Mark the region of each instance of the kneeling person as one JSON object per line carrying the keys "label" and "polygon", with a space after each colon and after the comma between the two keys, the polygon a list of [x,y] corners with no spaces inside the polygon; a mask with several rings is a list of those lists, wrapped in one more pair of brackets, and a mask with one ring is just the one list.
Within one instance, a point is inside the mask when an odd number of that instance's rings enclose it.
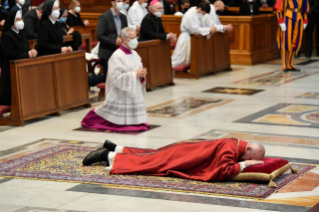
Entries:
{"label": "kneeling person", "polygon": [[143,67],[140,56],[133,50],[137,47],[138,43],[134,29],[128,27],[121,30],[121,37],[123,45],[115,51],[109,61],[109,66],[105,88],[105,100],[103,104],[95,109],[91,110],[82,121],[82,126],[90,128],[94,128],[106,130],[125,131],[144,131],[150,129],[147,123],[147,114],[145,106],[143,94],[145,93],[146,79],[147,70]]}

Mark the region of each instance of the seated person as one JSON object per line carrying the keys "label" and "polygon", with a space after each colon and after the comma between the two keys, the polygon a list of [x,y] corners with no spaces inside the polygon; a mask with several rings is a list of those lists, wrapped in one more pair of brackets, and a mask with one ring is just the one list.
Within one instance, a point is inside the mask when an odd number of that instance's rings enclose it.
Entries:
{"label": "seated person", "polygon": [[0,8],[0,26],[3,27],[4,27],[6,17],[8,12],[9,6],[7,0],[1,0],[0,3],[1,3]]}
{"label": "seated person", "polygon": [[260,13],[259,7],[258,7],[257,3],[254,2],[254,0],[244,0],[244,1],[240,7],[239,15],[245,16],[252,15],[259,15]]}
{"label": "seated person", "polygon": [[59,21],[61,26],[63,36],[64,35],[72,35],[73,37],[73,41],[67,42],[64,44],[67,46],[71,46],[74,51],[78,50],[78,47],[81,46],[82,42],[82,37],[80,33],[76,32],[74,32],[74,28],[69,28],[66,23],[68,15],[68,12],[66,8],[62,7],[60,9],[60,14],[59,19],[56,20]]}
{"label": "seated person", "polygon": [[37,41],[37,45],[39,56],[54,54],[72,52],[73,50],[71,46],[65,47],[63,39],[63,35],[60,23],[55,20],[60,17],[59,4],[59,0],[48,0],[44,3],[42,15],[39,28]]}
{"label": "seated person", "polygon": [[134,51],[138,44],[137,38],[134,29],[128,27],[121,30],[121,35],[122,45],[113,54],[109,60],[109,68],[107,74],[107,78],[105,86],[105,100],[102,105],[90,111],[81,122],[84,127],[107,130],[122,131],[144,131],[149,129],[149,125],[147,123],[147,114],[145,106],[143,94],[146,92],[145,88],[146,84],[145,80],[146,78],[147,70],[143,67],[140,56]]}
{"label": "seated person", "polygon": [[[206,2],[201,2],[197,7],[193,7],[188,10],[184,15],[182,19],[181,26],[181,33],[178,39],[174,52],[172,56],[172,66],[173,68],[180,65],[190,65],[191,61],[190,62],[191,40],[190,34],[199,34],[203,36],[208,36],[216,31],[217,28],[215,26],[205,25],[204,18],[205,15],[210,13],[210,5]],[[219,29],[224,31],[224,28]]]}
{"label": "seated person", "polygon": [[[128,23],[129,23],[128,17],[128,13],[127,11],[130,6],[130,0],[127,0],[123,1],[123,3],[124,5],[122,10],[120,10],[120,14],[121,13],[126,16],[127,20]],[[129,24],[127,25],[132,28],[134,29],[136,33],[139,33],[140,29],[139,25],[133,25]]]}
{"label": "seated person", "polygon": [[245,141],[234,138],[224,138],[215,140],[191,140],[174,143],[155,150],[151,149],[145,149],[119,146],[106,139],[102,149],[101,148],[88,154],[83,161],[83,165],[87,166],[93,163],[105,161],[107,166],[114,165],[110,167],[110,174],[137,174],[144,175],[165,176],[172,175],[186,179],[202,181],[220,181],[229,179],[236,176],[247,167],[264,163],[263,158],[265,154],[265,150],[264,146],[258,143],[249,143]]}
{"label": "seated person", "polygon": [[148,5],[148,0],[138,0],[134,2],[128,11],[128,15],[127,16],[128,20],[128,24],[140,27],[143,19],[148,12],[146,8]]}
{"label": "seated person", "polygon": [[22,17],[25,15],[27,10],[23,7],[25,3],[25,0],[16,0],[16,5],[12,7],[10,11],[14,10],[18,11],[16,10],[22,10]]}
{"label": "seated person", "polygon": [[190,3],[189,0],[181,0],[181,9],[177,12],[173,15],[179,16],[182,16],[187,12],[190,7]]}
{"label": "seated person", "polygon": [[170,40],[170,42],[175,42],[176,40],[176,34],[170,33],[166,33],[164,30],[162,23],[161,17],[163,8],[162,4],[158,1],[154,0],[150,3],[149,7],[149,11],[150,11],[144,18],[141,25],[139,41],[145,41],[158,39],[163,40]]}
{"label": "seated person", "polygon": [[69,11],[67,21],[67,25],[70,26],[88,26],[90,21],[86,20],[83,22],[79,13],[80,13],[81,10],[80,3],[78,0],[72,0],[69,6]]}
{"label": "seated person", "polygon": [[0,105],[11,105],[11,81],[10,66],[9,61],[16,60],[20,59],[33,58],[37,56],[37,50],[30,50],[28,41],[27,36],[23,31],[24,24],[22,20],[22,14],[21,10],[13,10],[8,13],[6,19],[5,25],[2,32],[1,41],[1,51],[2,49],[1,66],[2,72],[1,72],[0,95]]}
{"label": "seated person", "polygon": [[24,31],[27,35],[29,40],[30,39],[37,39],[37,35],[41,17],[42,15],[42,11],[44,3],[41,3],[37,8],[30,11],[26,14],[23,18],[25,24],[24,29]]}

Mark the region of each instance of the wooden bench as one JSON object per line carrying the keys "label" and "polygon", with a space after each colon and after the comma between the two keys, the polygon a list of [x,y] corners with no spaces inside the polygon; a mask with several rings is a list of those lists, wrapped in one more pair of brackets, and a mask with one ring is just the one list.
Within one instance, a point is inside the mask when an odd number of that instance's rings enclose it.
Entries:
{"label": "wooden bench", "polygon": [[227,33],[214,33],[208,40],[206,36],[194,35],[191,36],[191,62],[188,73],[184,72],[187,70],[186,67],[182,67],[179,71],[175,70],[179,67],[174,67],[175,71],[175,77],[186,78],[192,78],[199,79],[199,76],[225,70],[231,70],[230,64],[229,41],[229,37]]}
{"label": "wooden bench", "polygon": [[11,112],[9,117],[0,117],[0,125],[24,125],[24,121],[51,114],[59,115],[59,111],[81,106],[85,106],[90,107],[88,92],[88,81],[85,63],[85,55],[84,51],[75,52],[62,54],[58,54],[34,58],[20,60],[10,61],[11,79],[12,97]]}
{"label": "wooden bench", "polygon": [[[280,52],[277,48],[276,41],[276,35],[278,27],[276,15],[272,14],[259,14],[261,15],[247,16],[219,16],[220,20],[223,25],[232,24],[234,28],[233,31],[229,32],[229,45],[231,60],[231,64],[250,65],[267,62],[275,59],[280,58]],[[182,16],[162,15],[162,20],[163,26],[166,32],[171,32],[176,33],[178,37],[181,34],[180,27]],[[239,8],[230,8],[231,11],[235,11]]]}

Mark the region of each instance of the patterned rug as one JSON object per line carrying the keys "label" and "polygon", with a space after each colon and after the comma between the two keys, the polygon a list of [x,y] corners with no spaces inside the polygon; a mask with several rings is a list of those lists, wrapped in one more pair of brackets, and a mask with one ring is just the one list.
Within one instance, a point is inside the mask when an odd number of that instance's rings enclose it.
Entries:
{"label": "patterned rug", "polygon": [[259,199],[265,198],[287,185],[313,168],[314,166],[295,164],[291,166],[299,170],[299,174],[291,174],[289,170],[273,181],[278,185],[278,188],[269,188],[267,183],[263,184],[255,183],[227,182],[205,182],[195,181],[171,177],[161,177],[134,175],[110,175],[106,170],[103,164],[92,166],[84,167],[81,163],[86,154],[97,148],[72,145],[59,145],[53,147],[47,148],[34,153],[28,154],[13,160],[8,160],[0,163],[0,176],[44,180],[64,181],[71,182],[97,184],[103,184],[104,186],[140,189],[153,189],[171,191],[219,195]]}

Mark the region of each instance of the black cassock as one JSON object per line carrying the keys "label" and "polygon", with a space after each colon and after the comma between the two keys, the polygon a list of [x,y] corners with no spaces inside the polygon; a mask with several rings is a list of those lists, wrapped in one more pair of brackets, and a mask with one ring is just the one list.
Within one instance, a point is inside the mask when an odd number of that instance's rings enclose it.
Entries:
{"label": "black cassock", "polygon": [[48,19],[41,21],[39,28],[37,41],[38,55],[41,56],[53,54],[61,53],[61,49],[64,45],[63,40],[62,26],[57,20],[54,25],[49,19]]}
{"label": "black cassock", "polygon": [[71,27],[72,26],[84,26],[84,24],[79,13],[76,13],[77,17],[72,14],[69,11],[67,19],[67,25]]}
{"label": "black cassock", "polygon": [[140,30],[140,34],[139,41],[145,41],[158,39],[163,40],[165,41],[167,38],[167,34],[164,30],[162,23],[161,18],[159,18],[150,13],[148,13],[144,18],[142,21]]}
{"label": "black cassock", "polygon": [[53,7],[55,0],[46,0],[43,7],[41,21],[40,19],[40,24],[38,32],[37,44],[38,56],[42,56],[47,55],[61,53],[61,48],[66,45],[64,45],[63,38],[63,34],[61,24],[57,21],[56,20],[54,25],[52,21],[51,21],[49,17],[52,12]]}
{"label": "black cassock", "polygon": [[1,57],[2,55],[1,62],[1,66],[2,70],[1,72],[0,95],[0,105],[11,105],[11,81],[10,66],[9,61],[13,60],[29,58],[29,53],[30,49],[28,41],[27,36],[22,30],[18,34],[11,29],[4,33],[1,37],[1,51],[2,49]]}

